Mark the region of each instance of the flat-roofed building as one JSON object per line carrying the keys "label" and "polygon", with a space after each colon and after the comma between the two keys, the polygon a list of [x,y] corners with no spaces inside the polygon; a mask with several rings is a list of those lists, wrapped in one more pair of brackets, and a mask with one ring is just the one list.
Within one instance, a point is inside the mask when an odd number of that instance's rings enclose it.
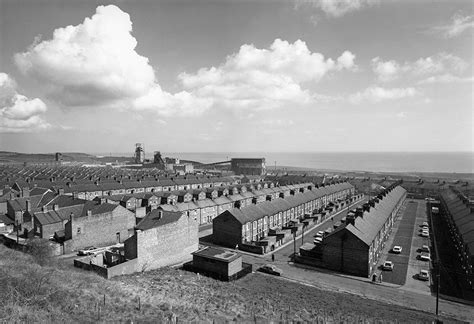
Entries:
{"label": "flat-roofed building", "polygon": [[231,161],[231,169],[235,174],[254,175],[260,176],[265,174],[266,172],[265,158],[232,158]]}

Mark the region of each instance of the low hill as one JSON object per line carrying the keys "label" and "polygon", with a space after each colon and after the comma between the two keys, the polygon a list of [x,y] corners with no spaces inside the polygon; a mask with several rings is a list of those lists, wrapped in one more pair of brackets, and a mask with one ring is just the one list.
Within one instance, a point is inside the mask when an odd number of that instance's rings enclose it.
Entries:
{"label": "low hill", "polygon": [[[355,296],[350,294],[326,291],[256,273],[231,283],[222,282],[178,269],[168,268],[106,280],[94,274],[72,268],[70,260],[63,264],[54,259],[35,259],[24,253],[11,250],[0,244],[0,290],[2,294],[0,301],[0,322],[85,322],[190,322],[267,322],[271,321],[284,322],[296,321],[301,322],[388,323],[431,322],[435,319],[433,315]],[[442,318],[446,322],[457,322],[451,319]],[[35,260],[47,264],[41,267]]]}

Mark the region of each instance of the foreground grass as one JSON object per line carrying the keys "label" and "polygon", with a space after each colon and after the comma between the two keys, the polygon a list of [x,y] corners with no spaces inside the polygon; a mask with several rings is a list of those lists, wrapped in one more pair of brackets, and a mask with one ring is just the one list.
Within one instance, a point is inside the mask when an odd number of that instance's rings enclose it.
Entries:
{"label": "foreground grass", "polygon": [[0,291],[2,295],[0,302],[0,322],[95,322],[99,321],[118,322],[226,322],[230,321],[245,322],[279,322],[302,321],[325,323],[351,323],[355,322],[372,323],[385,323],[432,322],[433,315],[364,299],[349,294],[328,292],[259,274],[251,274],[235,283],[226,283],[176,269],[169,268],[106,280],[91,273],[78,270],[53,262],[43,266],[38,265],[31,256],[0,245]]}

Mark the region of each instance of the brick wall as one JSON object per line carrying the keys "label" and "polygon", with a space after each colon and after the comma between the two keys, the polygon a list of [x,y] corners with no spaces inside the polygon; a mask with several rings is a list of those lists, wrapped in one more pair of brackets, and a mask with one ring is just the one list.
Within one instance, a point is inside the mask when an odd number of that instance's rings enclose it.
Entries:
{"label": "brick wall", "polygon": [[134,213],[118,205],[112,212],[76,218],[66,224],[66,238],[72,238],[72,249],[75,250],[91,245],[98,246],[103,246],[118,243],[118,241],[122,242],[128,238],[128,229],[133,228],[135,224],[135,217]]}
{"label": "brick wall", "polygon": [[193,259],[191,253],[198,250],[198,221],[191,217],[184,215],[176,222],[143,231],[136,231],[137,257],[137,265],[138,271],[150,270],[183,262]]}
{"label": "brick wall", "polygon": [[236,245],[241,243],[242,239],[242,225],[229,213],[231,212],[226,211],[218,217],[213,220],[213,241],[219,244],[230,247],[235,248]]}
{"label": "brick wall", "polygon": [[369,247],[357,238],[351,233],[344,229],[339,232],[324,239],[323,261],[328,268],[346,273],[352,274],[365,277],[369,277]]}

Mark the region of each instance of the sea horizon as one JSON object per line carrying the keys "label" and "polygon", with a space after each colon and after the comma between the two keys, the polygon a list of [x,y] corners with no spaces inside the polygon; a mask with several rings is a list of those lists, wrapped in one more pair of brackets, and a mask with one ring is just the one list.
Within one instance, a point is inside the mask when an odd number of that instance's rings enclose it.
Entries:
{"label": "sea horizon", "polygon": [[[162,157],[171,157],[204,163],[212,163],[230,160],[232,158],[265,158],[268,171],[275,166],[295,167],[302,168],[328,170],[386,172],[432,172],[455,173],[473,173],[474,152],[465,151],[437,152],[390,152],[385,152],[161,152]],[[87,153],[101,156],[114,156],[133,157],[133,152],[112,152],[108,153]],[[153,153],[146,153],[146,158],[153,158]]]}

